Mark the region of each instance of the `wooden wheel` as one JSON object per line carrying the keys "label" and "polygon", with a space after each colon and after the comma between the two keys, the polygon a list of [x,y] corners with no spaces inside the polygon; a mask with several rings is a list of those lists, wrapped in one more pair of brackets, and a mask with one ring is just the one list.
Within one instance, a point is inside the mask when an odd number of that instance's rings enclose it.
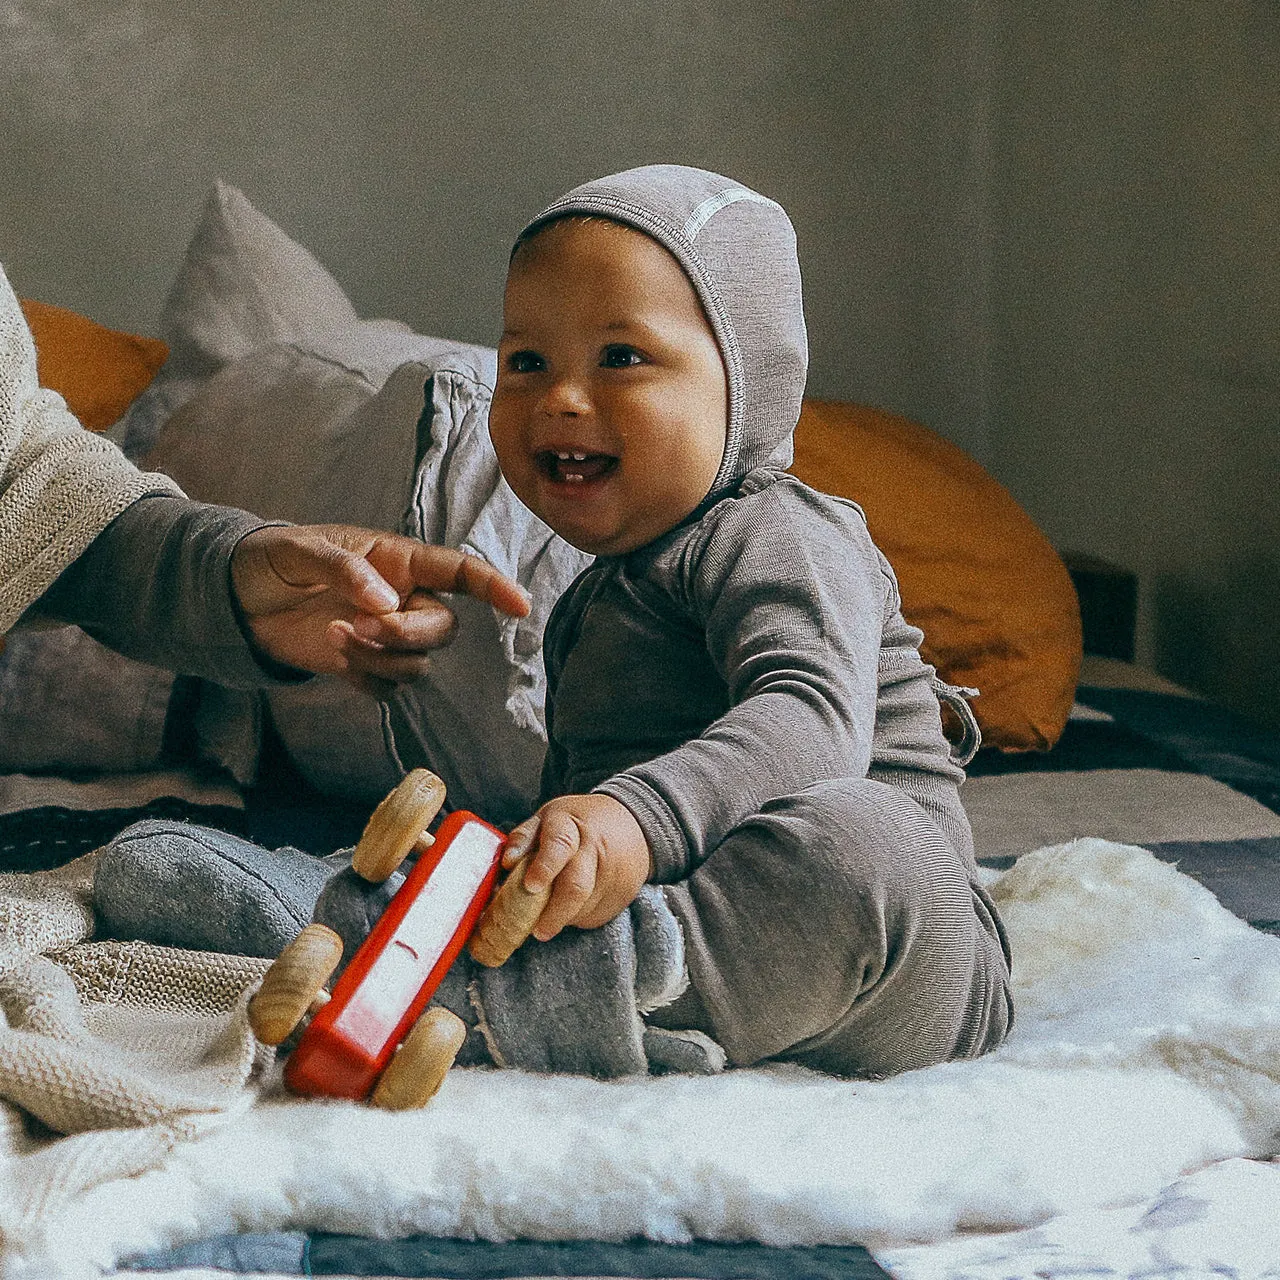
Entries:
{"label": "wooden wheel", "polygon": [[467,1034],[464,1022],[449,1010],[439,1006],[431,1006],[421,1015],[382,1073],[370,1099],[373,1105],[382,1109],[403,1110],[422,1108],[435,1095],[459,1052]]}
{"label": "wooden wheel", "polygon": [[257,1039],[267,1045],[278,1045],[290,1036],[324,990],[325,985],[341,958],[343,942],[335,932],[323,925],[313,923],[305,927],[272,964],[264,976],[260,988],[251,999],[247,1011],[250,1026]]}
{"label": "wooden wheel", "polygon": [[434,840],[425,830],[443,804],[446,790],[444,783],[430,771],[419,768],[413,770],[379,804],[369,819],[353,856],[353,868],[362,878],[373,883],[383,883],[415,848],[426,849]]}
{"label": "wooden wheel", "polygon": [[497,890],[467,942],[473,959],[489,967],[501,966],[528,937],[550,898],[551,886],[538,893],[532,893],[524,887],[524,875],[529,859],[526,855],[514,868]]}

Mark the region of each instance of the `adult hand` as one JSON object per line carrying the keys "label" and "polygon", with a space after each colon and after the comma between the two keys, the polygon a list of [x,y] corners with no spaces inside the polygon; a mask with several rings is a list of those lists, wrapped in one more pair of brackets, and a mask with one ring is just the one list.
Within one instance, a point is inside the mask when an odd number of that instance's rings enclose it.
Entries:
{"label": "adult hand", "polygon": [[269,526],[254,531],[239,542],[232,557],[232,580],[242,616],[255,645],[274,662],[322,674],[339,674],[371,692],[384,693],[395,683],[417,679],[430,667],[428,652],[450,641],[457,622],[451,610],[432,593],[464,593],[487,602],[512,617],[524,617],[530,609],[529,598],[522,588],[475,555],[425,544],[408,537],[342,525],[321,526]]}
{"label": "adult hand", "polygon": [[635,816],[621,802],[603,793],[566,795],[547,802],[533,816],[512,830],[503,849],[503,865],[509,869],[532,849],[533,855],[524,873],[523,884],[533,894],[551,886],[551,895],[531,933],[540,941],[548,941],[567,925],[590,929],[605,924],[631,904],[653,871],[649,847]]}

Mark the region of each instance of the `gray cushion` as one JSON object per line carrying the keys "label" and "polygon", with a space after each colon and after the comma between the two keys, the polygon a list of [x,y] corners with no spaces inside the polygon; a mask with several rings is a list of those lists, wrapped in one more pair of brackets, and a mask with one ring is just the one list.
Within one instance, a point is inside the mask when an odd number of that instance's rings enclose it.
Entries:
{"label": "gray cushion", "polygon": [[105,648],[76,627],[18,630],[8,636],[0,662],[0,772],[82,769],[128,772],[150,768],[160,763],[167,711],[174,678],[172,674],[125,658]]}
{"label": "gray cushion", "polygon": [[[397,530],[481,555],[531,590],[534,611],[518,624],[466,599],[455,602],[462,624],[453,643],[435,657],[432,675],[380,703],[334,678],[256,695],[205,687],[194,719],[200,752],[245,784],[255,777],[266,706],[299,770],[323,792],[367,802],[379,800],[411,768],[425,764],[445,778],[451,807],[471,807],[496,822],[513,822],[527,814],[536,794],[544,742],[541,634],[554,600],[590,559],[563,542],[521,505],[500,476],[486,427],[497,354],[489,348],[416,334],[397,321],[360,319],[340,286],[316,259],[230,187],[216,184],[166,304],[161,327],[172,353],[152,384],[111,433],[132,457],[174,477],[192,497],[301,523],[343,522]],[[0,660],[0,742],[15,745],[0,767],[144,768],[158,762],[170,677],[111,654],[75,630],[22,637]]]}

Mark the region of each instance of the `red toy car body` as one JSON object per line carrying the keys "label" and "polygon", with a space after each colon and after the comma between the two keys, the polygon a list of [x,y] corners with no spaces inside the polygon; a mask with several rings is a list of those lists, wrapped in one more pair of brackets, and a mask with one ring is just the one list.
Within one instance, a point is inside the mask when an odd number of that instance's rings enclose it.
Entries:
{"label": "red toy car body", "polygon": [[458,955],[494,891],[505,834],[467,811],[455,811],[441,823],[432,846],[422,855],[336,983],[330,1000],[316,1013],[286,1062],[285,1083],[300,1094],[365,1099],[403,1039],[427,1006],[444,975]]}

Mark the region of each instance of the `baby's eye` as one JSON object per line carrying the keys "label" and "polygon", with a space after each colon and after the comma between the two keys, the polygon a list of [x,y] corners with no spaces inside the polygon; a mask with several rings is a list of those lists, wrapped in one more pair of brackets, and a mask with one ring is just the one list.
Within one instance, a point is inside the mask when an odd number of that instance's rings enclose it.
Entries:
{"label": "baby's eye", "polygon": [[522,350],[510,353],[506,360],[506,366],[509,371],[517,373],[529,373],[541,371],[545,368],[545,363],[538,353],[528,350]]}
{"label": "baby's eye", "polygon": [[610,344],[604,349],[601,359],[601,366],[608,368],[622,368],[629,367],[643,363],[643,356],[633,348],[624,344]]}

